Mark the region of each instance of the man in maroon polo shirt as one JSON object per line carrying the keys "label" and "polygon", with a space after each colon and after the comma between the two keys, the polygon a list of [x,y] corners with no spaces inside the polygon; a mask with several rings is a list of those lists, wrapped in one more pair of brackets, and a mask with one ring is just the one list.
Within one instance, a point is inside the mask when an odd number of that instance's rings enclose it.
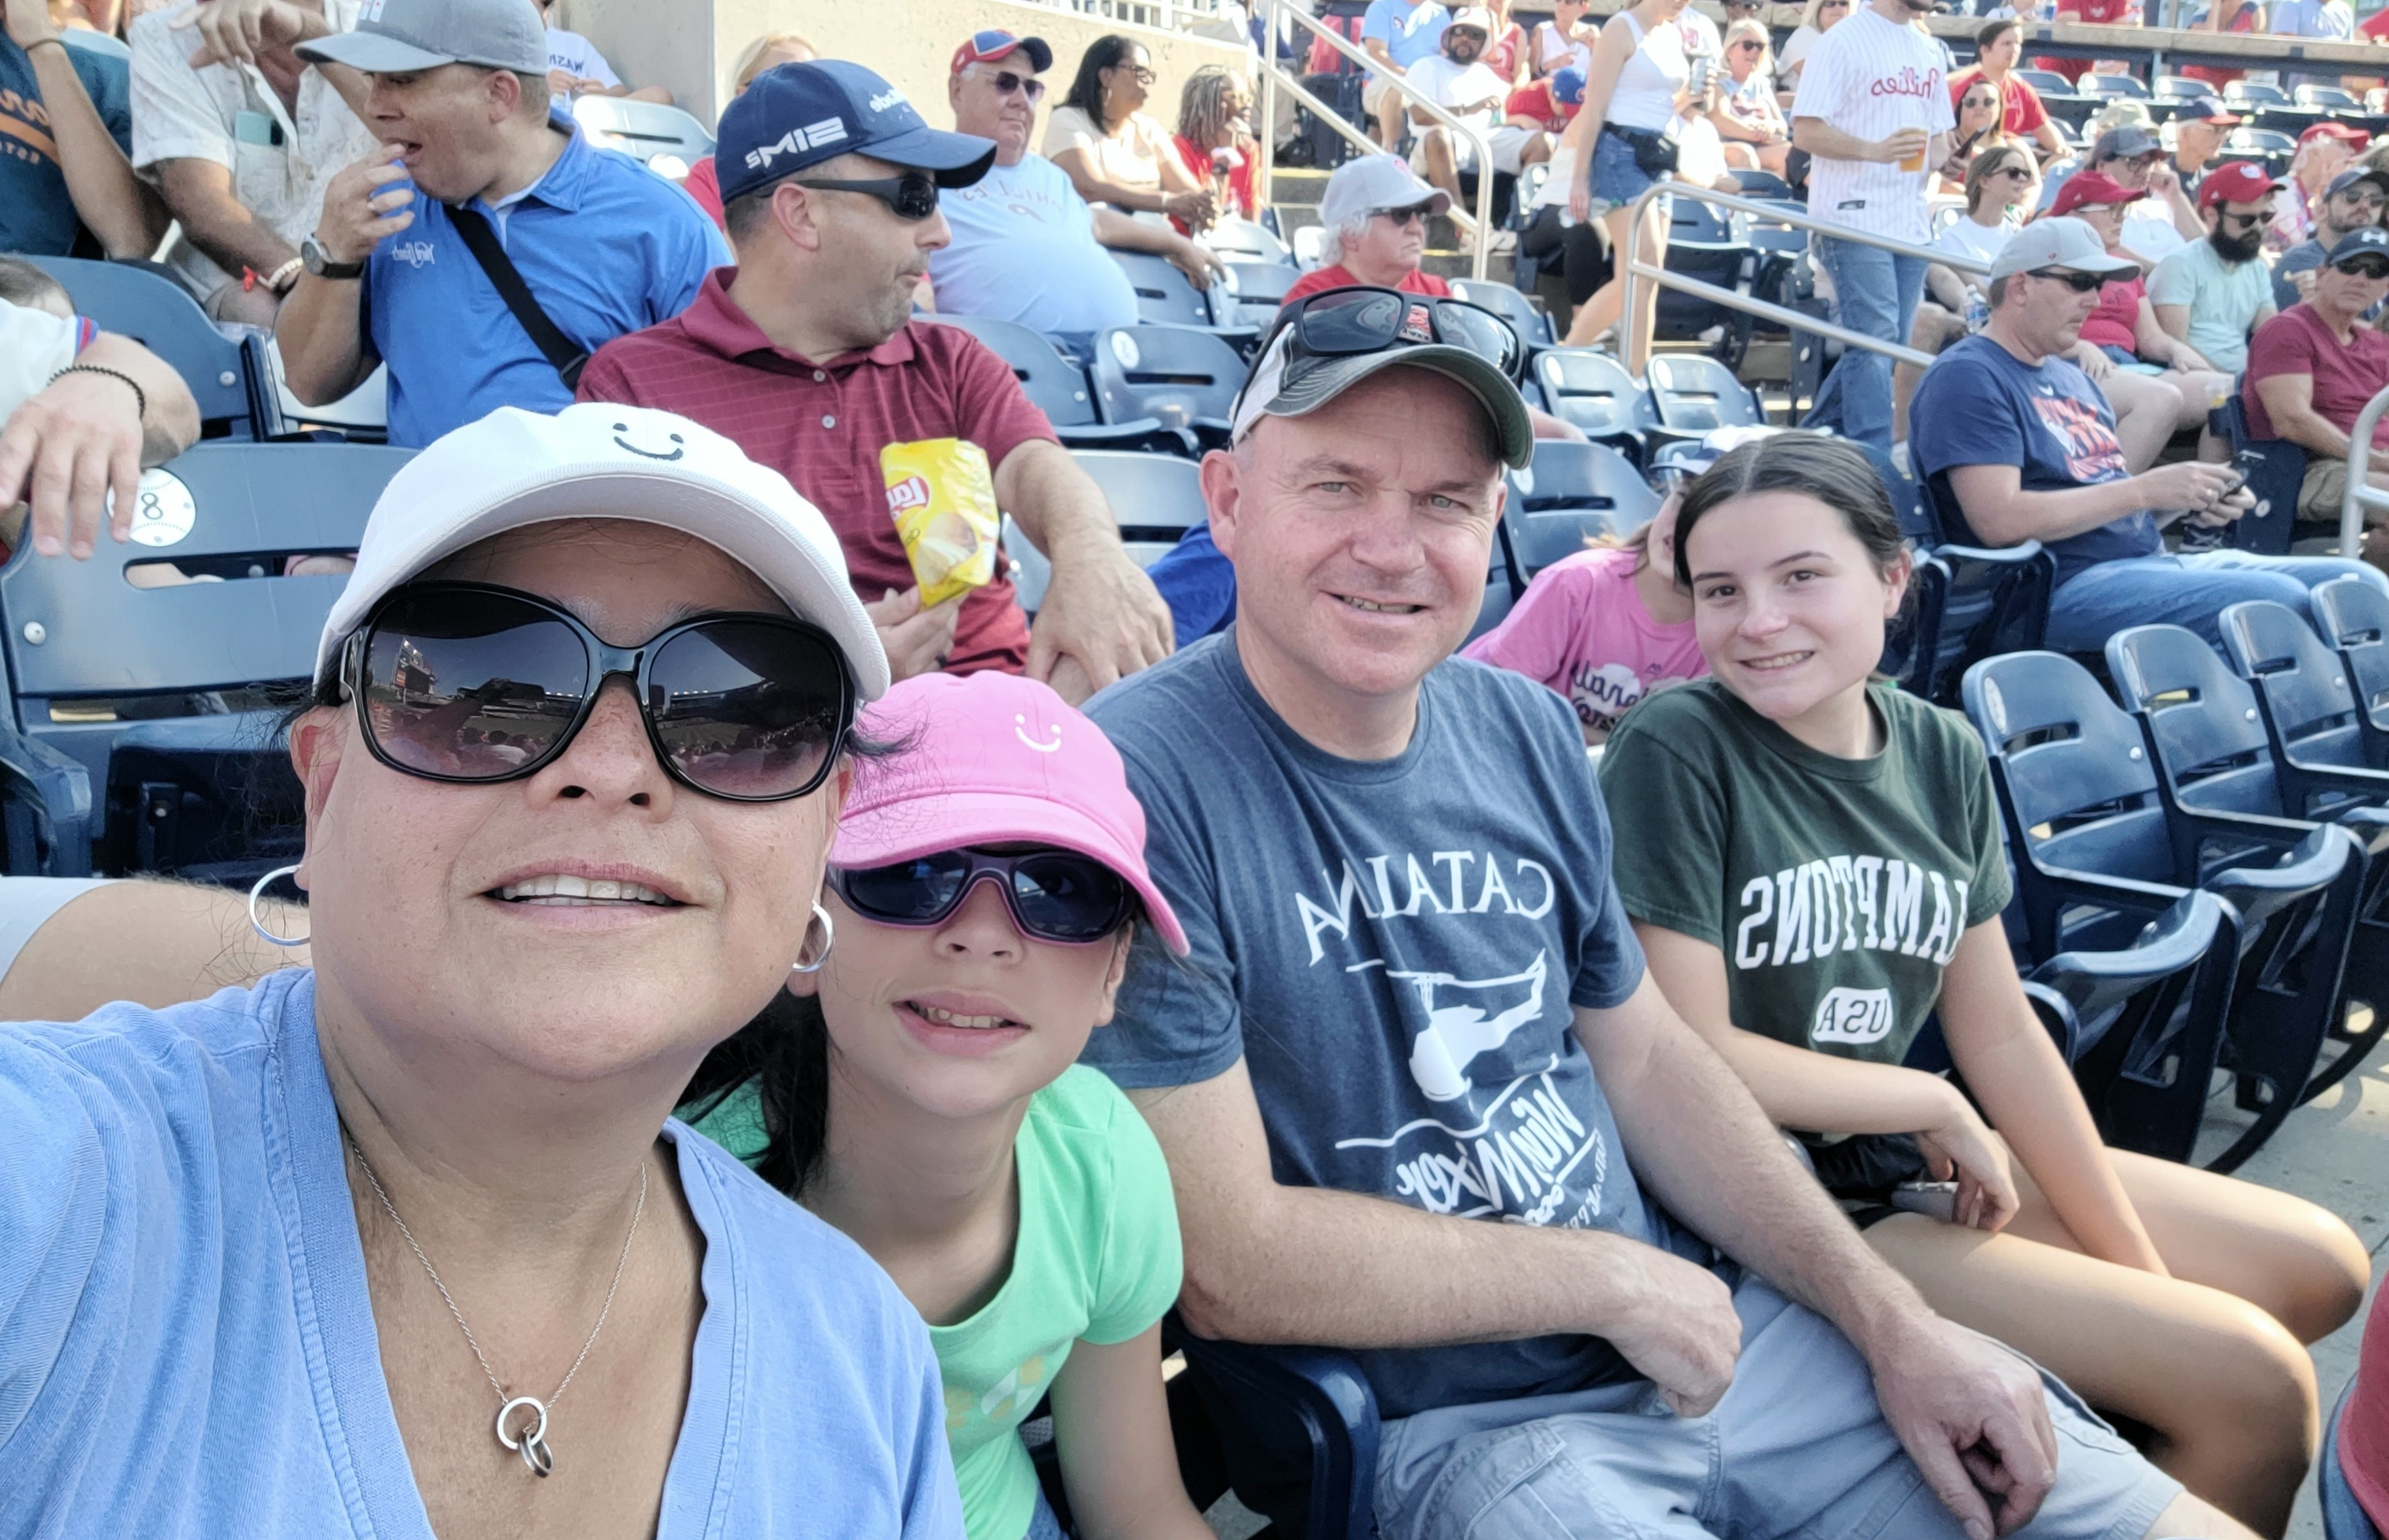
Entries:
{"label": "man in maroon polo shirt", "polygon": [[[784,65],[761,74],[722,117],[716,163],[736,267],[715,271],[681,316],[601,347],[580,378],[580,399],[663,408],[700,422],[737,442],[751,459],[781,470],[838,531],[856,589],[876,621],[897,678],[931,670],[1025,669],[1075,701],[1169,655],[1172,630],[1169,608],[1123,548],[1101,490],[1064,451],[1005,363],[962,329],[911,321],[913,298],[931,255],[950,238],[936,193],[980,177],[995,154],[992,141],[929,129],[901,95],[873,72],[843,60]],[[925,611],[887,501],[880,454],[888,444],[965,439],[986,452],[999,504],[1052,561],[1054,574],[1032,630],[1004,578]]]}

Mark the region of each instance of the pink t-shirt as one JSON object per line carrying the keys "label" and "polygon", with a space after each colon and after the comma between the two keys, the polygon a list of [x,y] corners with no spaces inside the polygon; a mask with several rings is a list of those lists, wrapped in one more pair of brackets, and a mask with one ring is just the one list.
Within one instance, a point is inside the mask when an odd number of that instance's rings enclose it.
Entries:
{"label": "pink t-shirt", "polygon": [[1662,624],[1652,617],[1635,591],[1633,578],[1639,554],[1631,549],[1592,549],[1565,558],[1539,573],[1504,621],[1464,649],[1464,656],[1525,674],[1568,697],[1584,726],[1606,733],[1636,701],[1654,689],[1705,676],[1708,671],[1691,622]]}

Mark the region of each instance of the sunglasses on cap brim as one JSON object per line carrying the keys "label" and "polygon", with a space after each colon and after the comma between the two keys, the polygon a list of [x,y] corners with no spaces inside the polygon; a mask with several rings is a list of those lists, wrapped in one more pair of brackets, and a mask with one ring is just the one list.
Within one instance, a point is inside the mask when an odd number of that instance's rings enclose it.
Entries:
{"label": "sunglasses on cap brim", "polygon": [[1130,885],[1106,863],[1075,851],[1053,848],[1004,855],[972,847],[937,852],[875,868],[830,868],[827,884],[857,915],[883,925],[923,928],[942,924],[960,908],[969,892],[983,881],[995,883],[1016,926],[1025,936],[1059,945],[1087,945],[1110,936],[1131,919],[1137,908]]}
{"label": "sunglasses on cap brim", "polygon": [[657,759],[672,779],[704,795],[733,801],[767,802],[803,796],[823,783],[839,757],[853,719],[857,690],[844,654],[825,630],[786,616],[743,613],[709,615],[673,624],[632,648],[607,644],[574,614],[539,596],[492,585],[434,581],[406,585],[385,596],[343,648],[339,681],[375,758],[411,777],[453,783],[501,783],[530,776],[560,757],[588,721],[607,681],[626,679]]}
{"label": "sunglasses on cap brim", "polygon": [[1384,287],[1348,287],[1311,295],[1284,308],[1262,351],[1289,328],[1301,350],[1314,357],[1353,356],[1430,343],[1461,347],[1494,364],[1514,382],[1519,376],[1525,352],[1516,334],[1501,317],[1462,299],[1410,294]]}

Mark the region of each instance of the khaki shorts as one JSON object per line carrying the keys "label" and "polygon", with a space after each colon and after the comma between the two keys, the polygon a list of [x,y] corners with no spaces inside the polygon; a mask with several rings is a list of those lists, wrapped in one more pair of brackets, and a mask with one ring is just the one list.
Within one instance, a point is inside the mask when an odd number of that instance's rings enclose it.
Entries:
{"label": "khaki shorts", "polygon": [[[2333,458],[2310,457],[2301,484],[2298,513],[2301,519],[2338,523],[2346,489],[2347,462]],[[2370,507],[2363,509],[2365,526],[2375,528],[2389,526],[2389,512]],[[2389,481],[2376,477],[2372,484],[2375,488],[2389,489]]]}
{"label": "khaki shorts", "polygon": [[1388,108],[1385,105],[1391,89],[1389,81],[1385,77],[1372,75],[1363,85],[1362,106],[1368,114],[1382,118],[1386,110],[1399,110],[1400,99],[1397,94],[1393,108]]}

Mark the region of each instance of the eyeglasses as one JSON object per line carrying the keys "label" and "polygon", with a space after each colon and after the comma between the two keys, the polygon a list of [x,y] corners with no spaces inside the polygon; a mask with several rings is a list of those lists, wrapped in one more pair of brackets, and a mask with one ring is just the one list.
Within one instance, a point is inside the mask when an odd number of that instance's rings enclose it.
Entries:
{"label": "eyeglasses", "polygon": [[2377,212],[2384,206],[2384,198],[2377,194],[2346,193],[2339,195],[2340,200],[2361,209],[2369,209]]}
{"label": "eyeglasses", "polygon": [[1126,70],[1140,85],[1149,87],[1154,84],[1157,77],[1154,70],[1146,66],[1115,65],[1113,69]]}
{"label": "eyeglasses", "polygon": [[1395,346],[1436,342],[1463,348],[1494,364],[1514,381],[1518,376],[1523,350],[1516,335],[1505,322],[1490,312],[1461,300],[1410,294],[1381,287],[1356,287],[1321,292],[1286,307],[1279,329],[1291,325],[1302,349],[1313,356],[1342,356],[1377,352]]}
{"label": "eyeglasses", "polygon": [[1425,206],[1413,206],[1402,209],[1383,209],[1373,210],[1373,217],[1383,219],[1399,227],[1406,227],[1414,223],[1423,223],[1427,217]]}
{"label": "eyeglasses", "polygon": [[1017,92],[1032,104],[1041,99],[1048,84],[1044,81],[1009,70],[983,73],[979,78],[986,80],[999,95],[1008,95]]}
{"label": "eyeglasses", "polygon": [[815,190],[835,190],[864,194],[883,201],[899,219],[909,222],[925,221],[939,210],[939,191],[934,176],[926,171],[907,170],[899,177],[880,179],[793,179],[796,185]]}
{"label": "eyeglasses", "polygon": [[1131,889],[1121,877],[1105,863],[1076,852],[1049,849],[1006,856],[973,849],[942,851],[875,869],[829,869],[826,881],[851,910],[874,923],[904,927],[931,927],[946,922],[979,881],[994,881],[1016,926],[1026,935],[1042,941],[1079,946],[1098,941],[1117,931],[1131,915]]}
{"label": "eyeglasses", "polygon": [[539,597],[486,584],[431,582],[402,587],[383,601],[346,645],[340,674],[374,757],[402,773],[446,783],[500,783],[530,776],[560,756],[587,720],[607,680],[628,678],[658,760],[674,780],[706,795],[735,801],[777,801],[804,795],[819,786],[835,763],[852,719],[855,690],[842,652],[826,632],[801,621],[757,613],[709,616],[671,626],[634,648],[611,647],[573,614]]}
{"label": "eyeglasses", "polygon": [[2219,216],[2223,223],[2235,223],[2250,228],[2268,226],[2272,223],[2276,214],[2269,209],[2251,214],[2225,211]]}
{"label": "eyeglasses", "polygon": [[2100,289],[2108,280],[2107,274],[2050,269],[2030,271],[2029,276],[2056,281],[2063,284],[2077,294],[2090,293]]}
{"label": "eyeglasses", "polygon": [[2339,272],[2367,280],[2375,281],[2389,277],[2389,261],[2363,257],[2351,259],[2334,265]]}

